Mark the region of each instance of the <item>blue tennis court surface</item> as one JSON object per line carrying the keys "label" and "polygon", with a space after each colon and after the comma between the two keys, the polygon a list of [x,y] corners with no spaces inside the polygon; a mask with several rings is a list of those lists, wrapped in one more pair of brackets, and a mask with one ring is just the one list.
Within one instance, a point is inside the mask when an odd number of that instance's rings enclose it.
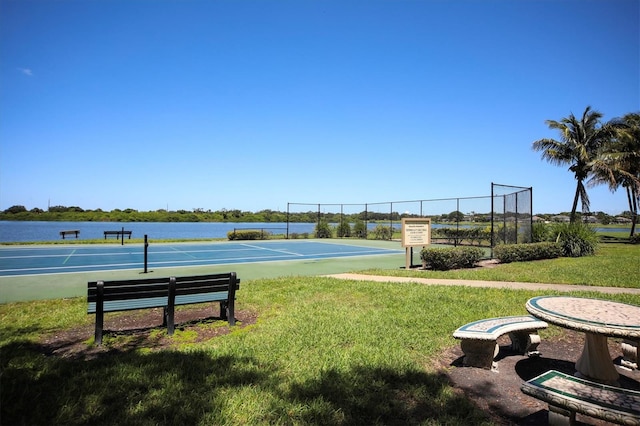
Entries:
{"label": "blue tennis court surface", "polygon": [[[279,241],[275,242],[259,242],[195,244],[150,244],[147,251],[147,265],[149,269],[167,267],[180,267],[278,261],[323,259],[356,256],[382,255],[403,253],[403,250],[397,250],[353,245],[307,241]],[[132,245],[120,246],[103,245],[85,246],[43,247],[12,247],[0,248],[0,276],[48,274],[113,270],[144,269],[144,245]]]}

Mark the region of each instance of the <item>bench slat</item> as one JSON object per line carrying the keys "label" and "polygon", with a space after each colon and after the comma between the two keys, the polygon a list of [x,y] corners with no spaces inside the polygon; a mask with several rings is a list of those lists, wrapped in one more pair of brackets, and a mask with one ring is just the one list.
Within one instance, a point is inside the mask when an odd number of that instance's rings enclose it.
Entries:
{"label": "bench slat", "polygon": [[[167,296],[157,297],[141,299],[133,299],[110,301],[105,301],[104,306],[104,312],[112,312],[142,309],[163,307],[167,306]],[[88,313],[91,314],[96,312],[96,303],[91,301],[88,305]]]}
{"label": "bench slat", "polygon": [[230,279],[231,273],[221,273],[217,274],[210,274],[190,276],[184,276],[176,277],[176,283],[183,282],[188,282],[208,280],[209,281],[213,280],[220,279],[228,281]]}
{"label": "bench slat", "polygon": [[[106,301],[125,300],[130,299],[140,299],[157,297],[166,296],[168,291],[168,284],[161,287],[151,288],[148,290],[143,291],[139,289],[135,290],[113,292],[115,291],[105,291],[103,300]],[[97,295],[88,296],[88,301],[93,302],[97,301]]]}
{"label": "bench slat", "polygon": [[[141,286],[148,285],[152,284],[169,283],[169,277],[164,277],[162,278],[150,278],[144,279],[126,280],[122,280],[104,281],[111,287],[117,287],[124,286],[122,287],[137,286]],[[97,286],[97,281],[91,281],[87,283],[89,289],[95,289]]]}
{"label": "bench slat", "polygon": [[[177,285],[176,288],[176,294],[180,295],[181,294],[196,294],[201,293],[224,292],[228,292],[229,288],[228,282],[226,285],[205,286],[189,287],[184,287]],[[235,289],[238,290],[239,286],[236,285]]]}
{"label": "bench slat", "polygon": [[188,295],[176,295],[176,305],[183,305],[199,303],[221,301],[226,301],[228,298],[228,292],[218,292],[214,293],[204,293]]}

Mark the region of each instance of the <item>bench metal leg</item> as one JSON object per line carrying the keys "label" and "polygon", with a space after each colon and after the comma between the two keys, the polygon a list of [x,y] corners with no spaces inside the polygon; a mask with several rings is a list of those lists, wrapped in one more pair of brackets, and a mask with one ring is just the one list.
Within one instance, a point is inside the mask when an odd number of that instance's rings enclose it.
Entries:
{"label": "bench metal leg", "polygon": [[96,316],[94,338],[94,342],[97,346],[102,344],[103,331],[104,311],[104,281],[98,281],[96,285],[96,310],[95,314]]}
{"label": "bench metal leg", "polygon": [[237,276],[235,272],[230,272],[229,287],[227,304],[226,309],[227,307],[227,318],[230,326],[235,326],[235,293],[238,282]]}
{"label": "bench metal leg", "polygon": [[540,353],[537,348],[541,341],[540,337],[536,331],[532,332],[526,331],[518,331],[514,332],[510,332],[509,336],[511,340],[511,349],[519,353],[523,354],[527,356],[539,356]]}
{"label": "bench metal leg", "polygon": [[176,278],[172,276],[169,281],[168,292],[168,301],[167,305],[164,309],[164,322],[166,323],[168,335],[173,335],[175,326],[174,325],[175,304],[176,292]]}
{"label": "bench metal leg", "polygon": [[462,363],[466,366],[476,367],[493,370],[497,369],[497,364],[493,360],[500,350],[495,340],[487,340],[463,339],[461,342],[461,348],[465,355]]}
{"label": "bench metal leg", "polygon": [[230,326],[234,326],[235,324],[234,300],[230,300],[227,304],[226,310],[227,312],[227,319],[228,321]]}
{"label": "bench metal leg", "polygon": [[103,315],[102,313],[98,314],[96,311],[96,319],[94,337],[94,341],[96,345],[101,345],[102,343],[103,331]]}
{"label": "bench metal leg", "polygon": [[225,320],[228,318],[227,307],[227,301],[220,301],[219,303],[220,315],[219,315],[221,319]]}

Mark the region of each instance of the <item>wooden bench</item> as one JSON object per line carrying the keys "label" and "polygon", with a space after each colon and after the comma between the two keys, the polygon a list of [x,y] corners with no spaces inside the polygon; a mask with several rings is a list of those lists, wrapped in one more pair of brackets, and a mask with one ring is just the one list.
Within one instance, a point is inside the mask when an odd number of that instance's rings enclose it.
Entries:
{"label": "wooden bench", "polygon": [[131,237],[132,231],[127,231],[117,230],[115,231],[104,231],[104,239],[106,240],[108,235],[109,236],[114,235],[116,238],[120,238],[121,236],[128,235],[129,240]]}
{"label": "wooden bench", "polygon": [[88,282],[88,314],[96,314],[95,331],[95,342],[98,346],[102,343],[104,312],[111,312],[163,307],[163,326],[167,326],[168,334],[172,335],[174,331],[174,306],[210,302],[219,302],[220,308],[220,317],[228,320],[230,326],[235,325],[235,293],[239,288],[240,279],[238,279],[235,272],[230,273],[193,276],[156,278],[110,281],[94,281]]}
{"label": "wooden bench", "polygon": [[615,423],[627,425],[640,425],[640,392],[632,390],[601,384],[553,370],[551,370],[522,384],[521,389],[523,393],[548,403],[550,425],[576,425],[576,412],[592,417]]}
{"label": "wooden bench", "polygon": [[461,348],[464,354],[463,365],[496,370],[498,365],[493,361],[499,350],[497,339],[508,332],[511,340],[511,349],[528,356],[540,355],[536,349],[541,340],[536,330],[549,327],[547,323],[527,314],[526,316],[513,316],[492,318],[479,320],[460,327],[453,333],[453,337],[461,340]]}
{"label": "wooden bench", "polygon": [[63,240],[65,237],[67,235],[75,235],[76,240],[77,239],[79,235],[80,231],[78,230],[62,230],[64,231],[60,231],[60,234]]}

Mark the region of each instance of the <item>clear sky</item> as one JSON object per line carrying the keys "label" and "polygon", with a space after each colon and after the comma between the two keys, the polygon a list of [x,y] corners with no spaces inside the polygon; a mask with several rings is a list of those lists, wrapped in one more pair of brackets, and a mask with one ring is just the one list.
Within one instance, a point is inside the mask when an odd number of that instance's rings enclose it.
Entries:
{"label": "clear sky", "polygon": [[[47,209],[47,205],[79,206],[85,209],[190,210],[195,209],[287,210],[287,203],[362,203],[490,195],[492,182],[533,188],[534,213],[570,211],[575,189],[574,176],[565,168],[548,164],[530,147],[536,139],[560,136],[546,127],[545,120],[581,115],[588,105],[603,113],[605,121],[640,109],[640,2],[636,0],[320,0],[171,0],[0,0],[0,210],[15,205]],[[629,208],[623,190],[613,194],[604,186],[590,189],[591,210],[617,214]]]}

